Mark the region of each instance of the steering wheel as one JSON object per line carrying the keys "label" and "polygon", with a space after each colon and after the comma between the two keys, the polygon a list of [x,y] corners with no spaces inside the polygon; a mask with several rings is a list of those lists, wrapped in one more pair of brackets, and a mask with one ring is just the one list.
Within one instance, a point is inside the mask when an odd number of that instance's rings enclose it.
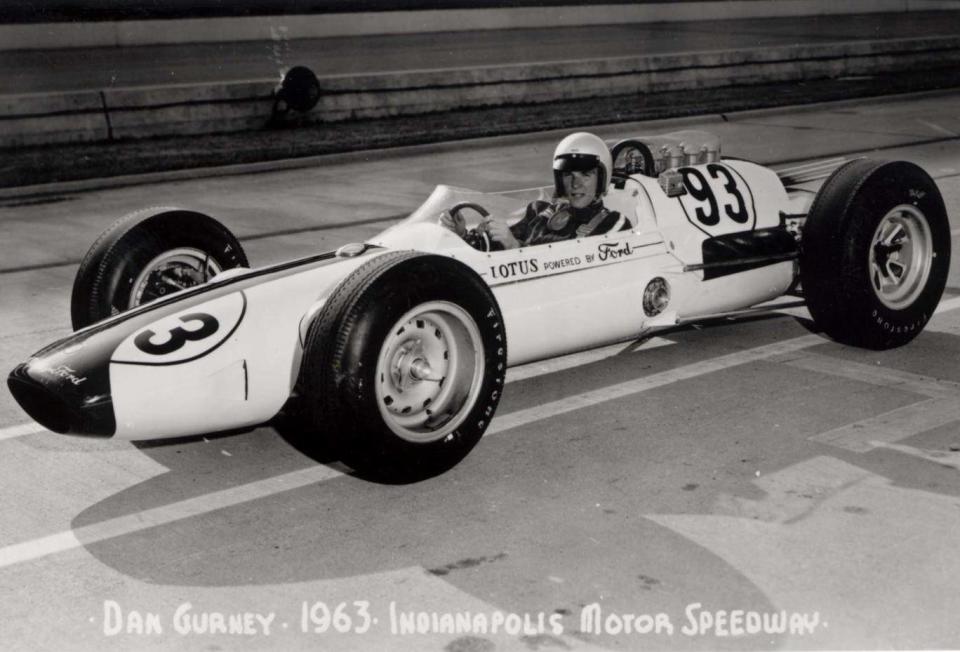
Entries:
{"label": "steering wheel", "polygon": [[[474,202],[464,201],[456,204],[447,210],[456,221],[461,210],[468,208],[476,212],[483,218],[489,217],[490,213],[482,206]],[[478,232],[482,235],[483,239],[484,251],[488,252],[492,250],[491,242],[488,235],[485,230],[479,229]]]}

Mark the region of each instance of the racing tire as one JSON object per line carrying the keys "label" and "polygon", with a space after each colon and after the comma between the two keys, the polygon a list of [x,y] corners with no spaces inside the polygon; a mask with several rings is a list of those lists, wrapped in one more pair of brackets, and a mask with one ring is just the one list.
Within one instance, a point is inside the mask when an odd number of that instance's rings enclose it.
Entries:
{"label": "racing tire", "polygon": [[360,476],[383,482],[410,482],[434,476],[456,465],[477,444],[493,417],[503,389],[507,359],[504,323],[496,300],[486,283],[471,269],[448,257],[405,251],[380,254],[356,270],[336,288],[308,329],[300,380],[300,400],[321,448],[333,451]]}
{"label": "racing tire", "polygon": [[75,276],[71,299],[71,320],[74,331],[181,288],[199,284],[215,274],[231,268],[250,266],[238,239],[225,227],[212,217],[193,211],[171,208],[152,208],[131,213],[119,219],[102,233],[83,258]]}
{"label": "racing tire", "polygon": [[887,162],[858,159],[841,166],[828,178],[814,200],[802,231],[799,261],[801,288],[816,326],[838,342],[879,351],[903,345],[919,334],[936,309],[946,283],[950,259],[950,227],[941,194],[932,178],[920,166],[904,161]]}

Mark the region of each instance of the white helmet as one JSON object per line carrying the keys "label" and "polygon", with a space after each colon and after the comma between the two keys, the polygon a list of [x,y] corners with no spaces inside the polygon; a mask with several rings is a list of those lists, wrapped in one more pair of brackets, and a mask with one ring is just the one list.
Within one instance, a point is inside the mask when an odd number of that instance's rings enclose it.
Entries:
{"label": "white helmet", "polygon": [[553,166],[556,192],[558,196],[563,194],[562,172],[572,170],[586,171],[595,167],[599,168],[598,173],[597,196],[601,196],[606,193],[607,185],[610,181],[610,174],[613,164],[611,154],[604,141],[597,136],[587,132],[579,132],[568,135],[560,142],[554,151]]}

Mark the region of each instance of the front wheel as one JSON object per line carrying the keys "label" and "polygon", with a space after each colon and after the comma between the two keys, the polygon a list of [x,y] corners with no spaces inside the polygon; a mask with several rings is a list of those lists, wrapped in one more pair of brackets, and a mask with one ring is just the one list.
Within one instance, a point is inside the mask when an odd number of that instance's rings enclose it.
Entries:
{"label": "front wheel", "polygon": [[301,400],[314,434],[360,474],[388,481],[412,481],[445,471],[461,460],[480,439],[495,412],[503,387],[506,365],[506,344],[503,320],[494,297],[480,276],[462,264],[447,257],[409,252],[391,252],[373,258],[340,284],[308,331],[301,377]]}
{"label": "front wheel", "polygon": [[77,330],[113,315],[174,292],[200,284],[226,269],[248,266],[247,258],[238,240],[229,230],[212,217],[188,210],[155,208],[135,212],[122,217],[101,234],[84,257],[75,276],[71,301],[72,327]]}
{"label": "front wheel", "polygon": [[836,341],[872,349],[887,349],[905,344],[919,334],[936,309],[946,283],[950,258],[950,228],[943,201],[935,182],[920,167],[908,162],[882,162],[860,159],[842,166],[828,179],[816,197],[802,231],[800,263],[801,282],[808,307],[817,325]]}

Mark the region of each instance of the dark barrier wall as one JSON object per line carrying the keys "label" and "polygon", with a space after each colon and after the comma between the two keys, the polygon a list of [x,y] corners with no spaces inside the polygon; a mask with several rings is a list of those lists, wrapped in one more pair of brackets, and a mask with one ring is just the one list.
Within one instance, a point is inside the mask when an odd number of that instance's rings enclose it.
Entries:
{"label": "dark barrier wall", "polygon": [[[479,9],[527,7],[583,6],[619,4],[660,4],[672,2],[691,2],[697,0],[272,0],[16,0],[0,0],[0,24],[76,21],[96,21],[251,16],[263,15],[306,14],[447,9]],[[780,0],[752,0],[758,2],[776,2]]]}

